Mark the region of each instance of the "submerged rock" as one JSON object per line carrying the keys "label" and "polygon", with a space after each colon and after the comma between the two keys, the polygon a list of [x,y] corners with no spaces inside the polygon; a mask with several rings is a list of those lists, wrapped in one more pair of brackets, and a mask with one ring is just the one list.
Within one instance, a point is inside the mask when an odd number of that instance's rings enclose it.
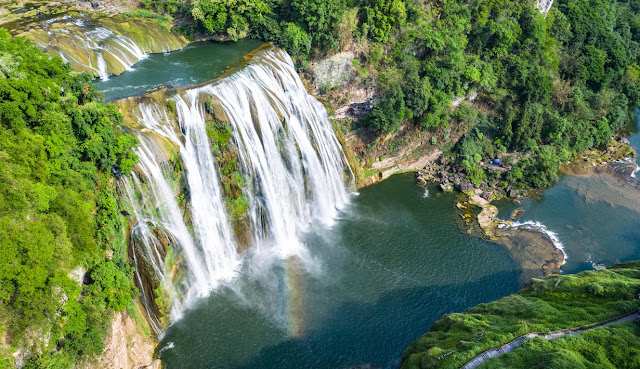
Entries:
{"label": "submerged rock", "polygon": [[520,207],[515,209],[511,212],[510,219],[514,220],[524,215],[525,211],[524,208]]}

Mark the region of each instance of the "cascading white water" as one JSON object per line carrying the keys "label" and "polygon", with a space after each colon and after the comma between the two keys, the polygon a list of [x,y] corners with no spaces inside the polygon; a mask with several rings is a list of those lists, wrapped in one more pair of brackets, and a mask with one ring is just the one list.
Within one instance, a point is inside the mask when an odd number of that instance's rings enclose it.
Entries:
{"label": "cascading white water", "polygon": [[[105,60],[105,54],[111,56],[120,67],[126,70],[130,70],[132,65],[147,57],[146,53],[128,37],[116,34],[112,31],[103,27],[98,27],[84,33],[85,38],[77,37],[85,44],[86,48],[96,53],[97,63],[97,68],[95,68],[102,80],[106,79],[109,74]],[[88,60],[91,61],[90,55]]]}
{"label": "cascading white water", "polygon": [[[268,48],[257,53],[243,69],[217,82],[201,87],[189,89],[170,98],[176,103],[175,116],[167,110],[167,102],[148,99],[138,103],[135,118],[143,128],[134,131],[141,141],[138,150],[140,180],[135,176],[126,180],[125,192],[134,211],[133,215],[145,238],[153,237],[146,224],[157,224],[169,233],[178,245],[172,245],[184,259],[182,267],[188,275],[164,284],[175,285],[172,295],[171,320],[178,319],[185,305],[207,294],[221,283],[234,278],[242,261],[237,251],[239,247],[225,201],[219,165],[214,158],[207,133],[207,114],[205,105],[211,101],[219,105],[228,119],[237,153],[241,173],[248,180],[242,191],[249,204],[246,219],[249,225],[251,247],[281,259],[305,254],[301,236],[314,221],[331,224],[339,209],[347,203],[353,176],[322,104],[307,93],[287,53],[275,48]],[[188,217],[181,211],[177,197],[179,191],[172,179],[176,172],[166,164],[166,141],[178,151],[188,194]],[[155,261],[153,274],[161,271],[163,281],[172,277],[165,262]],[[153,252],[154,245],[143,245],[147,252]]]}
{"label": "cascading white water", "polygon": [[220,83],[189,92],[191,100],[201,94],[211,96],[222,105],[231,122],[235,139],[239,142],[240,158],[244,169],[259,190],[260,197],[252,196],[251,217],[255,241],[261,246],[270,243],[285,255],[293,253],[300,247],[298,233],[306,228],[312,219],[317,219],[330,224],[336,213],[336,209],[348,199],[344,183],[344,155],[332,129],[325,108],[315,99],[308,95],[287,54],[270,51],[258,55],[255,62]]}
{"label": "cascading white water", "polygon": [[106,20],[100,17],[95,18],[81,13],[73,16],[69,15],[40,22],[35,21],[23,35],[33,40],[44,49],[54,55],[59,55],[77,71],[87,71],[103,79],[113,74],[118,74],[130,69],[136,63],[146,57],[148,53],[168,52],[183,47],[186,43],[185,39],[172,33],[158,24],[141,20],[135,20],[124,17],[110,18]]}

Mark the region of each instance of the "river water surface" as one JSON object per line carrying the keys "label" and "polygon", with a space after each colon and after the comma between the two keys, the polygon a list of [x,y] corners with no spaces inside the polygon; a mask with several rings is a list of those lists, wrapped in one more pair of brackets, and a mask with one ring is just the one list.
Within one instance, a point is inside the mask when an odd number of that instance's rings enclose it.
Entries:
{"label": "river water surface", "polygon": [[[333,227],[311,230],[305,239],[312,266],[291,269],[289,265],[272,265],[268,274],[273,286],[252,286],[253,273],[249,273],[228,287],[219,289],[168,329],[160,347],[173,347],[163,351],[161,357],[167,368],[339,368],[364,363],[373,363],[387,368],[396,367],[403,351],[443,314],[457,311],[510,294],[518,289],[519,268],[502,247],[463,233],[457,225],[453,194],[440,193],[434,185],[429,187],[430,197],[423,197],[425,189],[416,185],[411,174],[396,176],[360,191]],[[285,317],[274,315],[272,298],[265,298],[263,289],[277,290],[283,305],[294,304]]]}
{"label": "river water surface", "polygon": [[262,45],[262,42],[253,40],[243,40],[235,43],[203,42],[193,43],[176,52],[151,54],[133,66],[131,70],[116,76],[112,76],[105,80],[96,80],[99,90],[105,94],[106,101],[143,94],[147,90],[162,86],[175,88],[199,84],[214,79],[227,70],[241,66],[246,54]]}

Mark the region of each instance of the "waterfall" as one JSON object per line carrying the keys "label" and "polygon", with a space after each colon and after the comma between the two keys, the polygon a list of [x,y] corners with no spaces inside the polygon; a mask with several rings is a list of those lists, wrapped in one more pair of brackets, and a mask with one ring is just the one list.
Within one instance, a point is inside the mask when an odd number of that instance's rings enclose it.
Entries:
{"label": "waterfall", "polygon": [[553,0],[537,0],[536,5],[537,9],[542,13],[546,15],[550,10],[553,4]]}
{"label": "waterfall", "polygon": [[[142,283],[143,273],[153,274],[171,303],[167,313],[171,322],[179,319],[185,307],[223,284],[234,280],[247,253],[242,251],[247,248],[253,252],[267,253],[281,260],[306,255],[301,237],[313,223],[331,225],[340,208],[345,205],[354,179],[323,105],[307,93],[289,57],[284,51],[271,47],[255,53],[244,68],[221,80],[209,84],[172,93],[169,100],[155,96],[138,97],[128,116],[135,122],[132,132],[141,141],[137,151],[140,161],[135,174],[121,181],[121,191],[128,202],[135,225],[132,232],[133,245],[151,266],[141,271],[136,260],[138,283]],[[168,234],[166,242],[176,255],[171,261],[162,260],[162,254],[168,252],[148,225],[156,226]],[[142,296],[145,304],[157,297]]]}
{"label": "waterfall", "polygon": [[[59,51],[68,61],[69,58],[77,63],[95,71],[102,80],[107,79],[110,72],[104,56],[112,58],[111,70],[130,70],[133,65],[139,61],[147,57],[147,55],[136,43],[126,36],[119,35],[108,29],[103,27],[96,27],[85,32],[83,36],[76,35],[75,37],[78,41],[86,54],[85,59],[88,63],[86,64],[76,58],[70,57]],[[86,27],[82,22],[75,22],[78,27]],[[97,64],[94,68],[92,59],[96,58]]]}

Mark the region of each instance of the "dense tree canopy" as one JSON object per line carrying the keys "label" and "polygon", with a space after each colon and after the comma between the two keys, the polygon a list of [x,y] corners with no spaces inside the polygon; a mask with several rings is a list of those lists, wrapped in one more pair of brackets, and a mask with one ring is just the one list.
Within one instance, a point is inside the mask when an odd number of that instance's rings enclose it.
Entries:
{"label": "dense tree canopy", "polygon": [[[361,123],[382,137],[395,133],[405,124],[447,136],[455,123],[468,132],[446,153],[476,186],[487,181],[517,188],[544,187],[556,180],[559,166],[586,149],[603,145],[627,126],[640,99],[640,0],[556,0],[549,14],[540,14],[533,1],[505,0],[346,0],[141,0],[142,6],[181,17],[184,32],[205,32],[225,35],[234,40],[251,36],[280,45],[292,55],[302,70],[309,59],[350,47],[358,56],[354,63],[362,84],[375,87],[374,109]],[[108,322],[106,311],[123,309],[135,291],[131,284],[131,271],[124,259],[123,222],[113,190],[113,177],[130,171],[137,159],[131,150],[135,140],[117,128],[122,118],[115,107],[100,102],[87,74],[74,74],[61,60],[42,53],[31,43],[0,30],[0,312],[12,337],[37,336],[40,331],[53,332],[42,347],[57,354],[36,356],[32,361],[33,366],[70,366],[79,355],[101,352],[101,336]],[[479,163],[500,156],[513,167],[505,172],[490,171]],[[87,272],[83,281],[73,281],[70,272],[79,265]],[[111,249],[116,251],[112,261],[104,255]]]}
{"label": "dense tree canopy", "polygon": [[[22,38],[11,38],[4,28],[0,30],[0,313],[14,345],[30,344],[19,340],[37,338],[30,343],[35,353],[53,351],[57,354],[33,357],[31,365],[42,367],[50,364],[57,368],[70,367],[80,354],[96,354],[102,352],[102,336],[109,322],[108,310],[123,310],[134,294],[131,269],[121,256],[107,262],[105,250],[123,249],[121,217],[114,196],[110,177],[129,172],[137,160],[131,149],[136,140],[116,128],[122,117],[115,107],[100,102],[88,74],[75,74],[60,59],[43,53],[32,42]],[[72,269],[89,270],[90,280],[82,280],[82,273],[73,278]]]}

